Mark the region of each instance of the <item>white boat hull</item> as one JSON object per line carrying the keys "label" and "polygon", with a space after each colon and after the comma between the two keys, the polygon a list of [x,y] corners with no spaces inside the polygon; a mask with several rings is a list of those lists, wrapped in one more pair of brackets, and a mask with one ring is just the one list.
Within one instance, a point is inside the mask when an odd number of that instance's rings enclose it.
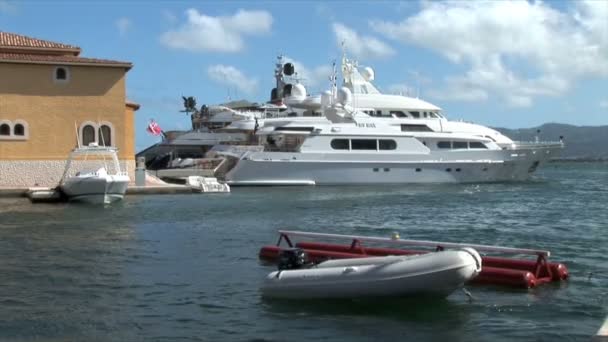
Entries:
{"label": "white boat hull", "polygon": [[300,185],[304,184],[317,185],[380,184],[419,183],[465,183],[515,181],[527,180],[537,168],[559,153],[558,148],[539,148],[532,150],[506,150],[482,152],[476,155],[469,154],[470,159],[442,158],[418,155],[364,155],[355,157],[347,154],[299,153],[252,153],[241,158],[236,165],[225,177],[230,185]]}
{"label": "white boat hull", "polygon": [[122,200],[129,184],[129,177],[125,175],[108,175],[103,177],[93,176],[77,176],[66,179],[60,188],[70,201],[76,201],[94,204],[107,204]]}
{"label": "white boat hull", "polygon": [[309,269],[275,271],[268,275],[262,287],[262,295],[271,298],[296,299],[327,299],[425,295],[445,297],[481,272],[481,258],[477,252],[470,248],[456,251],[446,251],[407,257],[383,257],[328,261]]}

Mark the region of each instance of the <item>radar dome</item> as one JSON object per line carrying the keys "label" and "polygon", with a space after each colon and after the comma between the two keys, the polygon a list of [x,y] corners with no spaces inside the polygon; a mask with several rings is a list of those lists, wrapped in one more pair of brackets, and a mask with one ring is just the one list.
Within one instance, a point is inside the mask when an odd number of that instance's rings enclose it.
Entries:
{"label": "radar dome", "polygon": [[285,65],[284,63],[283,71],[285,75],[289,76],[293,75],[295,71],[295,67],[294,64],[290,63],[286,63]]}
{"label": "radar dome", "polygon": [[352,100],[352,94],[349,88],[345,87],[341,87],[338,92],[337,96],[338,98],[338,102],[344,106],[344,105],[349,104]]}
{"label": "radar dome", "polygon": [[321,106],[324,107],[329,107],[331,103],[331,97],[332,95],[330,91],[324,91],[321,95]]}
{"label": "radar dome", "polygon": [[278,95],[277,88],[273,88],[271,92],[270,100],[273,101],[277,100],[278,99]]}
{"label": "radar dome", "polygon": [[286,97],[291,96],[293,88],[293,85],[291,84],[285,84],[283,88],[283,96]]}
{"label": "radar dome", "polygon": [[291,97],[296,99],[303,100],[307,97],[306,88],[301,84],[295,84],[292,86],[291,93]]}
{"label": "radar dome", "polygon": [[362,77],[367,81],[373,81],[374,79],[375,74],[373,69],[370,67],[365,67],[361,72]]}

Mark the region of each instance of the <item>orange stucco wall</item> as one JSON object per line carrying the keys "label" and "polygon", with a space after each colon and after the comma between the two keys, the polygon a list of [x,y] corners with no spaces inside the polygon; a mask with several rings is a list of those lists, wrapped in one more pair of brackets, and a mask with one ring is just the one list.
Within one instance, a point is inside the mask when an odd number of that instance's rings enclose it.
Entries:
{"label": "orange stucco wall", "polygon": [[64,83],[53,80],[56,65],[44,65],[9,63],[0,63],[0,120],[25,120],[29,128],[29,138],[25,140],[0,140],[0,160],[54,160],[65,159],[69,151],[76,146],[76,127],[85,121],[100,122],[110,122],[114,128],[114,140],[111,144],[119,148],[119,159],[124,160],[134,160],[134,109],[125,106],[125,82],[126,68],[90,66],[65,66],[69,71],[69,80]]}

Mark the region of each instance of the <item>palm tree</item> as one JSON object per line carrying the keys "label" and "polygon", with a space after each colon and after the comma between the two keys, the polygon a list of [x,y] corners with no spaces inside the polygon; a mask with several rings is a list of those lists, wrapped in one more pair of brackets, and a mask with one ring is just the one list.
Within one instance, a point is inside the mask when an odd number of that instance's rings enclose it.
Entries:
{"label": "palm tree", "polygon": [[190,96],[188,97],[182,96],[184,108],[185,109],[180,111],[188,114],[192,112],[197,113],[198,112],[196,108],[196,100],[194,97]]}

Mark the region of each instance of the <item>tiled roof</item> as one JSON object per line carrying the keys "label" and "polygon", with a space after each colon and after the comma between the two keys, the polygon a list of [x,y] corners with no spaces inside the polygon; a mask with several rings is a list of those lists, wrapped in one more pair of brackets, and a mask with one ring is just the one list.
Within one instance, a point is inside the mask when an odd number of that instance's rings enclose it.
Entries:
{"label": "tiled roof", "polygon": [[12,33],[4,32],[0,31],[0,48],[8,48],[39,49],[62,50],[66,50],[79,53],[80,49],[79,47],[70,45],[43,40],[29,37]]}
{"label": "tiled roof", "polygon": [[109,60],[104,59],[86,58],[77,56],[65,55],[47,55],[31,54],[9,53],[0,53],[0,62],[24,63],[45,64],[60,64],[93,65],[131,68],[132,64],[128,62]]}

